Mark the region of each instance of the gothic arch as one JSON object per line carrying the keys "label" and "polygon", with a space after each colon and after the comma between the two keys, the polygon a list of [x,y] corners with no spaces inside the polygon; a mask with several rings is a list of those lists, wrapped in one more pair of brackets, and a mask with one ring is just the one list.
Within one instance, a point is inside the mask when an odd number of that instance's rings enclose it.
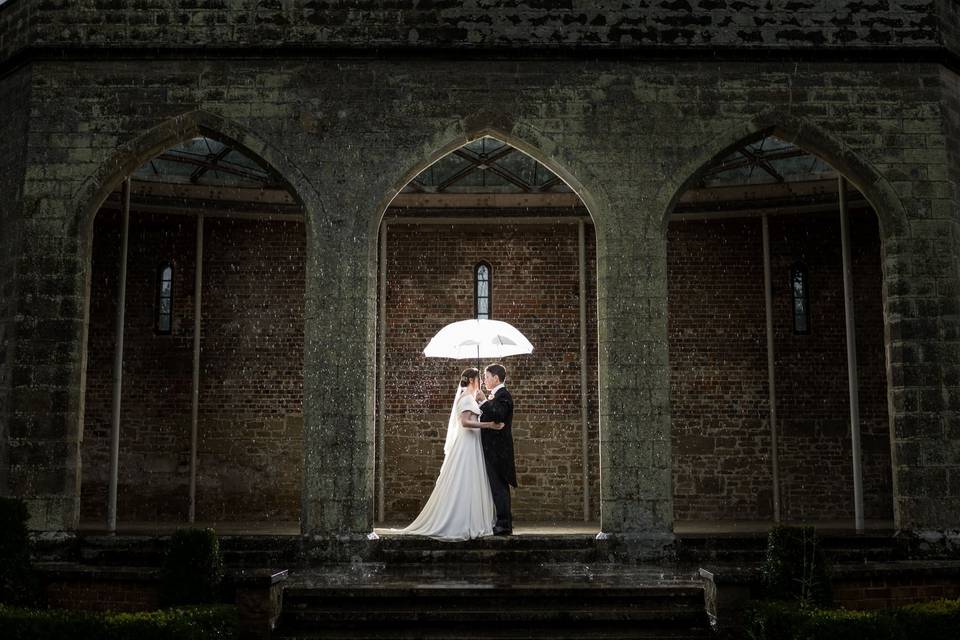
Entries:
{"label": "gothic arch", "polygon": [[[108,195],[116,189],[124,179],[144,163],[170,148],[192,137],[205,135],[231,145],[268,166],[283,178],[292,196],[308,211],[323,211],[323,202],[318,191],[306,175],[284,154],[236,122],[205,110],[195,110],[172,118],[138,135],[121,146],[92,174],[86,178],[74,197],[74,232],[86,245],[84,258],[88,257],[94,218]],[[311,222],[308,214],[305,218],[309,237]]]}
{"label": "gothic arch", "polygon": [[[463,118],[458,124],[454,133],[451,128],[438,132],[422,144],[413,155],[424,159],[405,169],[400,168],[389,182],[389,187],[377,204],[376,213],[370,224],[370,237],[376,239],[380,223],[391,202],[407,183],[432,164],[470,142],[488,135],[508,144],[531,157],[561,178],[576,193],[587,209],[596,228],[603,227],[606,217],[604,203],[608,202],[601,189],[601,181],[585,166],[578,166],[573,170],[567,168],[563,162],[557,160],[559,146],[554,141],[540,133],[534,126],[521,122],[514,122],[504,114],[483,112]],[[374,255],[376,251],[376,242],[372,242]],[[584,176],[584,180],[577,179],[576,175]],[[598,243],[603,234],[597,233]]]}
{"label": "gothic arch", "polygon": [[74,372],[78,397],[74,405],[79,407],[74,424],[77,445],[76,490],[78,499],[81,491],[79,445],[83,435],[90,313],[94,228],[96,216],[108,196],[141,165],[167,150],[193,137],[206,136],[227,144],[258,161],[279,175],[293,198],[303,208],[307,260],[312,252],[311,231],[314,219],[310,214],[323,215],[324,204],[317,190],[307,176],[280,150],[272,146],[236,122],[207,111],[197,110],[179,115],[133,137],[114,151],[78,188],[72,200],[71,237],[75,243],[80,271],[76,282],[81,296],[83,322],[78,326],[80,353]]}
{"label": "gothic arch", "polygon": [[752,121],[732,127],[708,139],[691,160],[674,172],[672,179],[664,183],[659,192],[659,201],[665,203],[660,220],[661,235],[665,238],[669,217],[679,199],[713,161],[731,153],[738,145],[769,135],[774,135],[820,157],[832,166],[866,197],[876,212],[879,220],[882,240],[909,233],[909,221],[899,195],[883,175],[842,140],[817,125],[798,117],[776,113],[766,113],[755,117]]}

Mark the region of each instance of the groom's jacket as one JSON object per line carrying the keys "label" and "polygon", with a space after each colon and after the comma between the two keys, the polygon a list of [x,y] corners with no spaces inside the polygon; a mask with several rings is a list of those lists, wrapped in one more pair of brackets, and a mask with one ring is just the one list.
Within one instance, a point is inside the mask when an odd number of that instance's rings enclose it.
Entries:
{"label": "groom's jacket", "polygon": [[512,396],[505,386],[497,391],[493,399],[485,402],[481,405],[481,421],[503,422],[505,425],[502,430],[484,429],[480,432],[483,452],[488,465],[498,471],[502,479],[513,487],[517,487],[512,434],[513,403]]}

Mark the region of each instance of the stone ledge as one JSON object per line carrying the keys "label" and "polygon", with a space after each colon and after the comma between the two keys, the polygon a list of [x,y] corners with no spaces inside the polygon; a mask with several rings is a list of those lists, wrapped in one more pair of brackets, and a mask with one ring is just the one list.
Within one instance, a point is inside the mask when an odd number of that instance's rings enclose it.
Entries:
{"label": "stone ledge", "polygon": [[268,588],[287,580],[290,572],[286,569],[238,569],[236,570],[226,570],[225,578],[238,587],[251,588]]}

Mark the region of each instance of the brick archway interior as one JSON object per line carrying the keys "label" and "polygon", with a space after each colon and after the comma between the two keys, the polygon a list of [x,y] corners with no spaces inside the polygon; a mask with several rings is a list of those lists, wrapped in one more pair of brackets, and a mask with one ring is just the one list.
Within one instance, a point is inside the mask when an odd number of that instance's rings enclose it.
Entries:
{"label": "brick archway interior", "polygon": [[[667,233],[669,345],[671,368],[672,463],[674,514],[678,529],[694,523],[725,521],[769,521],[774,517],[765,314],[762,211],[767,211],[769,224],[781,509],[782,521],[851,523],[854,515],[852,462],[839,208],[835,176],[795,186],[793,195],[763,202],[761,196],[784,191],[772,180],[751,188],[758,203],[711,204],[712,211],[684,214],[683,203],[672,214]],[[877,527],[893,524],[892,477],[885,354],[881,233],[877,214],[863,196],[849,186],[851,258],[858,367],[865,518]],[[799,262],[807,268],[810,318],[809,333],[795,333],[791,268]],[[696,199],[694,188],[680,202]]]}
{"label": "brick archway interior", "polygon": [[[255,185],[261,177],[269,182],[272,176],[235,155],[209,163],[219,149],[201,161],[191,155],[177,163],[158,161],[160,170],[175,173],[167,182],[149,179],[149,163],[133,174],[129,240],[118,498],[119,527],[187,521],[190,457],[197,216],[204,213],[201,352],[198,424],[196,522],[299,529],[303,460],[303,400],[304,304],[306,239],[302,214],[290,193],[276,184]],[[119,275],[120,221],[118,192],[108,196],[93,223],[84,425],[82,448],[81,527],[102,527],[107,507],[116,303]],[[158,266],[166,261],[173,266],[171,330],[168,334],[157,331]],[[233,169],[249,175],[217,173]],[[202,173],[196,184],[186,177]]]}

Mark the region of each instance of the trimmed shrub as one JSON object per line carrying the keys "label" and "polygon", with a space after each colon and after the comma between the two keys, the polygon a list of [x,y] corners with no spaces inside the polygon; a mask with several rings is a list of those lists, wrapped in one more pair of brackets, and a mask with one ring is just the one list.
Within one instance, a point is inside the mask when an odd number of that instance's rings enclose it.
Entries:
{"label": "trimmed shrub", "polygon": [[942,600],[933,602],[868,612],[837,609],[805,609],[795,602],[762,602],[752,607],[747,615],[746,636],[752,640],[914,640],[919,637],[925,640],[953,640],[958,637],[957,630],[960,625],[960,600]]}
{"label": "trimmed shrub", "polygon": [[829,605],[832,601],[828,568],[825,555],[813,527],[807,526],[800,527],[778,526],[769,531],[765,563],[763,567],[763,581],[770,599],[789,600],[795,599],[804,607]]}
{"label": "trimmed shrub", "polygon": [[76,640],[231,640],[237,636],[237,613],[235,605],[223,605],[170,609],[139,613],[95,613],[78,611],[26,609],[0,605],[0,625],[4,640],[47,640],[51,638],[68,638]]}
{"label": "trimmed shrub", "polygon": [[30,556],[30,545],[27,526],[28,511],[22,499],[0,497],[0,602],[15,605],[30,605],[38,603],[40,594],[39,583],[31,565]]}
{"label": "trimmed shrub", "polygon": [[223,576],[223,565],[217,537],[213,529],[182,529],[174,532],[164,558],[161,574],[160,598],[163,605],[189,605],[215,602],[218,597],[218,589]]}

